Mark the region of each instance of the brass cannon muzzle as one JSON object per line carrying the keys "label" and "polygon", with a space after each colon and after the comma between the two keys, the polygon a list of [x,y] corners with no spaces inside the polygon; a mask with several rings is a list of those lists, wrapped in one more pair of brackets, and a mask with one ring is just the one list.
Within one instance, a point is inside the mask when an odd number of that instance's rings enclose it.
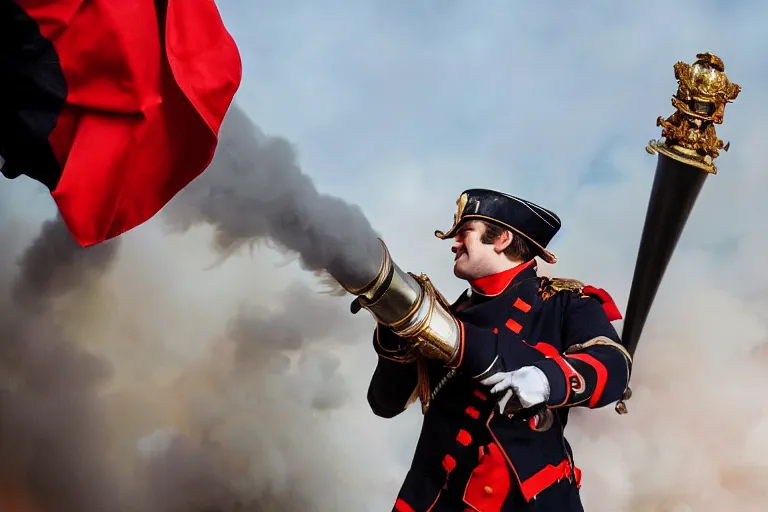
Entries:
{"label": "brass cannon muzzle", "polygon": [[389,328],[398,336],[413,341],[413,350],[419,350],[425,357],[442,360],[449,365],[453,364],[458,357],[461,339],[459,323],[449,311],[449,305],[445,299],[435,288],[427,276],[404,272],[392,259],[386,244],[380,239],[382,247],[381,265],[377,274],[368,284],[360,288],[353,288],[340,283],[349,293],[357,296],[352,305],[352,312],[356,313],[361,309],[367,309],[377,322]]}

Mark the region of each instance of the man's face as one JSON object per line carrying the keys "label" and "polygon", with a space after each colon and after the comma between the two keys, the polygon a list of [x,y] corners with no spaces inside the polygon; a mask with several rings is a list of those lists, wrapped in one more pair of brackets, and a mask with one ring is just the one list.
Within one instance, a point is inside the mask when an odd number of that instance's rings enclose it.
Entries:
{"label": "man's face", "polygon": [[480,240],[486,229],[485,223],[475,220],[464,223],[455,236],[455,243],[451,248],[455,255],[454,266],[454,275],[461,279],[472,280],[496,273],[496,267],[499,255],[494,244],[485,244]]}

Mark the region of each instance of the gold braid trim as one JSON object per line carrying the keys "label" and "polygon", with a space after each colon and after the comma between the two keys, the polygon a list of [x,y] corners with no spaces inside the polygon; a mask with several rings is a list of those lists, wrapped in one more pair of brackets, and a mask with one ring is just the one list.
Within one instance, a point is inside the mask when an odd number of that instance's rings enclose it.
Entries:
{"label": "gold braid trim", "polygon": [[417,383],[404,408],[404,410],[409,408],[417,399],[421,402],[422,413],[425,414],[429,408],[431,401],[431,388],[429,374],[424,356],[418,353],[415,357],[417,368]]}
{"label": "gold braid trim", "polygon": [[600,345],[613,347],[621,352],[629,363],[632,363],[632,358],[631,356],[624,346],[604,336],[599,336],[586,342],[573,345],[564,352],[567,354],[580,352],[592,346]]}
{"label": "gold braid trim", "polygon": [[431,405],[431,393],[432,395],[431,386],[427,364],[423,355],[419,355],[416,360],[418,376],[418,380],[415,395],[417,394],[421,403],[422,413],[425,414]]}
{"label": "gold braid trim", "polygon": [[538,291],[543,300],[547,300],[556,294],[562,292],[571,292],[581,295],[585,286],[584,283],[575,279],[559,278],[541,277],[541,283]]}

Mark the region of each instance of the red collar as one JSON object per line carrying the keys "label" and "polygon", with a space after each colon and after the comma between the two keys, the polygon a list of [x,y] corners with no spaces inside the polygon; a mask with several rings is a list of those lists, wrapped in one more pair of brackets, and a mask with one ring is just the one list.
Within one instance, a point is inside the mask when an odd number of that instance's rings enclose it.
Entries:
{"label": "red collar", "polygon": [[501,294],[512,282],[518,274],[524,270],[534,265],[535,261],[533,259],[525,263],[501,272],[470,281],[473,292],[488,296],[495,296]]}

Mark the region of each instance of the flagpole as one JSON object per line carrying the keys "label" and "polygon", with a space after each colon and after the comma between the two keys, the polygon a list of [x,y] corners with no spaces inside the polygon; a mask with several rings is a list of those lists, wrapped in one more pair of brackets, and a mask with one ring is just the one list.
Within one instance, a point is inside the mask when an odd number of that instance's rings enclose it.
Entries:
{"label": "flagpole", "polygon": [[[678,82],[678,90],[671,100],[676,112],[666,119],[659,117],[656,125],[662,127],[662,140],[651,140],[645,149],[649,154],[658,154],[656,169],[638,250],[622,333],[622,342],[633,358],[660,285],[684,228],[707,177],[718,173],[714,161],[719,155],[720,150],[728,151],[730,143],[726,144],[717,137],[715,125],[722,124],[726,104],[735,100],[741,91],[739,85],[728,80],[722,59],[708,52],[699,54],[692,65],[678,61],[674,66],[675,77]],[[616,405],[616,411],[624,415],[627,411],[625,402],[632,396],[629,385],[622,398]]]}

